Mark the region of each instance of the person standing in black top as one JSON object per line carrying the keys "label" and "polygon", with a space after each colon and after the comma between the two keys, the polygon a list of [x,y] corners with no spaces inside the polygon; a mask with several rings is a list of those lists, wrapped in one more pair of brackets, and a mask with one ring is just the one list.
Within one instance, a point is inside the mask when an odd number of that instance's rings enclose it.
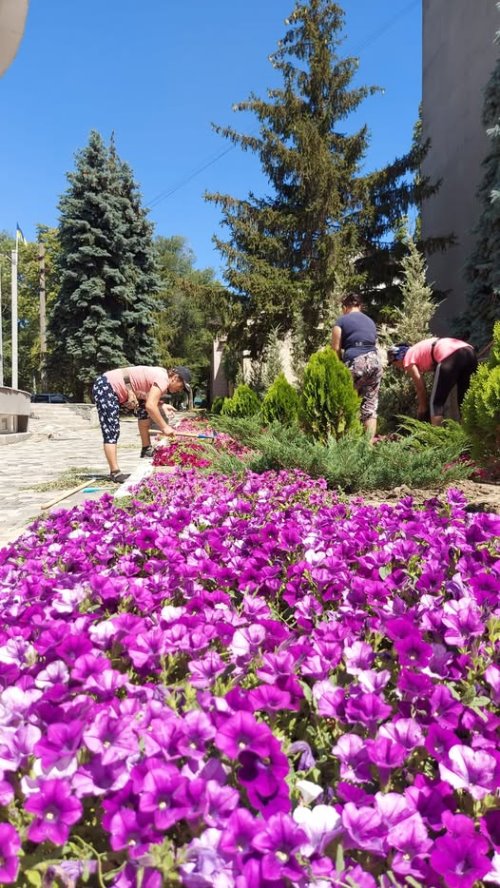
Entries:
{"label": "person standing in black top", "polygon": [[362,299],[357,294],[349,294],[342,301],[342,316],[336,320],[332,335],[331,346],[350,370],[356,390],[361,397],[361,420],[371,441],[376,433],[379,390],[382,376],[382,366],[376,348],[377,333],[375,324],[371,318],[362,312]]}

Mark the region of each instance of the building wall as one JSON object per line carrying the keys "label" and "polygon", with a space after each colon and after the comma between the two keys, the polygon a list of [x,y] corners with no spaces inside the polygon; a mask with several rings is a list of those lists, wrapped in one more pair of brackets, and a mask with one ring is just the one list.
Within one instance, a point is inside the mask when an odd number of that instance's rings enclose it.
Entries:
{"label": "building wall", "polygon": [[448,294],[436,313],[434,324],[435,332],[442,335],[450,330],[450,321],[463,310],[465,299],[464,267],[474,242],[473,230],[478,218],[479,207],[475,194],[482,178],[481,163],[487,153],[488,141],[482,125],[483,90],[496,63],[499,47],[494,44],[495,32],[500,29],[500,15],[495,0],[423,0],[423,84],[422,99],[423,137],[431,139],[431,146],[422,171],[434,181],[443,179],[439,192],[423,204],[422,231],[424,238],[454,233],[458,244],[444,252],[429,256],[429,283]]}

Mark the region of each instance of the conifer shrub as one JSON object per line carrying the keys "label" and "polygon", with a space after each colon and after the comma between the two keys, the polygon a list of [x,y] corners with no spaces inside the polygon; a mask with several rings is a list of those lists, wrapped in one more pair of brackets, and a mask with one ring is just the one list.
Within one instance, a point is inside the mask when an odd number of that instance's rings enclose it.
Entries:
{"label": "conifer shrub", "polygon": [[243,383],[238,385],[232,397],[224,400],[221,410],[221,415],[237,418],[249,417],[259,413],[261,407],[261,403],[255,392],[247,384]]}
{"label": "conifer shrub", "polygon": [[336,439],[349,432],[356,433],[361,431],[359,416],[360,399],[355,390],[350,372],[331,348],[328,346],[312,355],[304,370],[304,374],[299,413],[301,423],[306,432],[324,443],[331,437]]}
{"label": "conifer shrub", "polygon": [[264,398],[261,408],[261,415],[264,422],[268,424],[275,422],[279,422],[285,425],[292,425],[296,423],[298,419],[300,399],[296,390],[288,381],[283,373],[280,373],[269,388]]}
{"label": "conifer shrub", "polygon": [[226,399],[221,396],[214,398],[210,410],[212,414],[218,415],[221,413],[224,403]]}
{"label": "conifer shrub", "polygon": [[500,321],[494,325],[493,346],[488,364],[481,364],[473,376],[462,406],[462,415],[464,426],[472,443],[472,454],[479,462],[491,466],[496,475],[500,470]]}
{"label": "conifer shrub", "polygon": [[299,428],[287,427],[275,422],[263,431],[255,418],[240,420],[221,417],[217,426],[252,448],[252,454],[247,458],[231,457],[230,464],[226,454],[214,452],[210,471],[245,473],[248,469],[258,472],[299,469],[313,478],[324,477],[330,488],[351,494],[361,491],[378,490],[389,490],[402,485],[411,488],[443,487],[455,481],[469,477],[474,469],[470,461],[461,459],[463,452],[463,441],[457,432],[438,435],[426,446],[422,446],[417,434],[396,440],[382,441],[372,447],[365,436],[346,434],[337,440],[331,436],[325,444],[313,439]]}

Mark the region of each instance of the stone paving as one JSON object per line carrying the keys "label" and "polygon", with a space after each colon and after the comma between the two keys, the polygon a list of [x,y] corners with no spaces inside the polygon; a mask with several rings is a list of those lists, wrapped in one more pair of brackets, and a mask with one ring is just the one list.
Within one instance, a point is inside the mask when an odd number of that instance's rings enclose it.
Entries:
{"label": "stone paving", "polygon": [[[41,514],[41,506],[63,493],[63,489],[54,489],[42,492],[34,490],[36,486],[59,478],[65,473],[74,469],[81,470],[83,476],[98,477],[93,487],[99,487],[99,475],[102,485],[107,471],[107,465],[103,454],[101,433],[93,410],[89,408],[80,412],[67,405],[38,405],[33,405],[33,415],[29,423],[30,437],[21,442],[0,446],[0,546],[16,539],[27,525]],[[136,421],[131,418],[122,420],[118,454],[122,472],[133,472],[145,461],[140,459],[140,442]],[[88,498],[98,498],[102,491],[92,494],[76,493],[53,508],[70,507]],[[115,487],[106,484],[106,490],[115,491]],[[70,486],[75,486],[80,482],[76,479]]]}

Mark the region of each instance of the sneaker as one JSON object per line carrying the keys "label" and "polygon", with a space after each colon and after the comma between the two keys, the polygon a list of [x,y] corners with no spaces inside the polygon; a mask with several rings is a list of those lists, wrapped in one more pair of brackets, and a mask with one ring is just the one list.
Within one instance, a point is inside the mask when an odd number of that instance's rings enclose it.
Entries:
{"label": "sneaker", "polygon": [[126,474],[122,473],[118,470],[110,473],[108,480],[114,483],[121,484],[125,482],[130,476],[130,474]]}
{"label": "sneaker", "polygon": [[153,450],[152,446],[146,446],[148,447],[143,447],[141,450],[140,457],[143,458],[151,458],[153,455]]}

